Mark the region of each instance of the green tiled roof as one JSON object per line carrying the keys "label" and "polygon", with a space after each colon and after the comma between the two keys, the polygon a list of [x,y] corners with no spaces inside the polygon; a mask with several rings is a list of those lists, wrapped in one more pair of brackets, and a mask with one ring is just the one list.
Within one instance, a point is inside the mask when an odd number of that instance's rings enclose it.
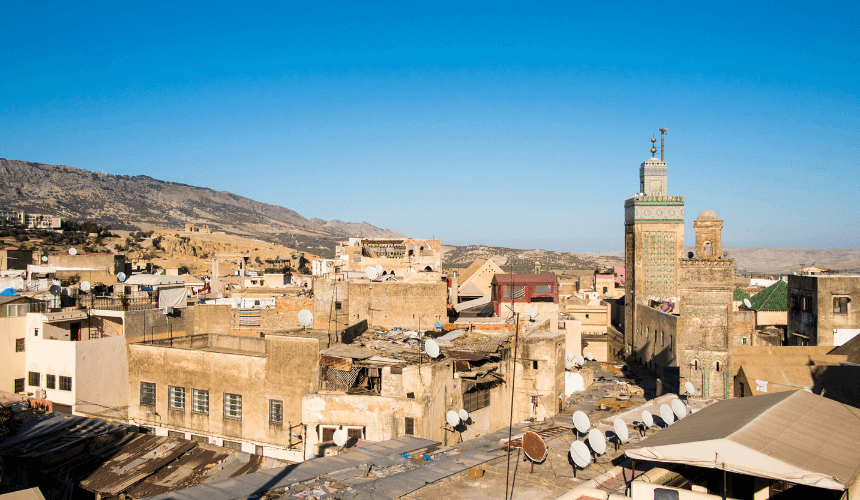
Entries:
{"label": "green tiled roof", "polygon": [[750,293],[746,291],[739,287],[736,287],[733,294],[733,301],[743,301],[744,298],[750,298]]}
{"label": "green tiled roof", "polygon": [[750,298],[751,305],[750,309],[757,311],[787,311],[787,285],[785,281],[780,280]]}

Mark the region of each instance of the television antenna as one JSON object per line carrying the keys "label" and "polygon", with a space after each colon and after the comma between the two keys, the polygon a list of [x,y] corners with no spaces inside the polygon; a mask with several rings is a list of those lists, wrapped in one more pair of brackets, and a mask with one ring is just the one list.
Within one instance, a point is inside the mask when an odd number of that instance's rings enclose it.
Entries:
{"label": "television antenna", "polygon": [[310,311],[306,309],[302,309],[298,314],[298,320],[303,327],[306,328],[312,324],[313,320],[313,315]]}
{"label": "television antenna", "polygon": [[428,355],[432,358],[437,358],[440,354],[440,349],[436,341],[432,339],[428,339],[424,345],[424,349],[427,355]]}
{"label": "television antenna", "polygon": [[375,279],[379,276],[379,272],[372,266],[367,266],[365,269],[365,273],[366,275],[371,281]]}
{"label": "television antenna", "polygon": [[625,444],[629,439],[629,431],[625,422],[621,418],[616,418],[613,423],[613,427],[616,437],[615,443],[616,445],[616,451],[617,451],[619,444]]}
{"label": "television antenna", "polygon": [[587,446],[581,441],[574,441],[570,447],[569,453],[575,465],[574,470],[574,477],[576,477],[576,468],[584,469],[588,467],[591,459],[590,453]]}
{"label": "television antenna", "polygon": [[684,404],[680,399],[673,399],[671,402],[671,408],[678,420],[684,419],[687,415],[687,408]]}
{"label": "television antenna", "polygon": [[666,404],[662,404],[660,408],[660,415],[663,420],[666,427],[670,426],[674,421],[674,414],[672,408]]}
{"label": "television antenna", "polygon": [[577,432],[577,439],[580,433],[584,435],[588,433],[591,426],[589,418],[582,410],[578,410],[574,412],[572,417],[575,428]]}
{"label": "television antenna", "polygon": [[547,448],[545,443],[539,435],[531,431],[524,433],[521,441],[521,445],[524,453],[531,463],[531,473],[533,473],[534,465],[535,461],[539,463],[544,461],[547,455]]}
{"label": "television antenna", "polygon": [[596,428],[592,428],[588,434],[588,440],[591,447],[595,454],[594,457],[595,464],[597,460],[597,456],[601,455],[605,453],[607,448],[606,444],[606,440],[604,434],[600,430]]}

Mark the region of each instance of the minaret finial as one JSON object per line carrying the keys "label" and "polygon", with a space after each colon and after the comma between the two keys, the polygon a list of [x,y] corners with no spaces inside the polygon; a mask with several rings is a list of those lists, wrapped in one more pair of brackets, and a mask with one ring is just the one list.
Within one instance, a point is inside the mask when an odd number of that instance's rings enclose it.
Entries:
{"label": "minaret finial", "polygon": [[652,138],[651,140],[652,144],[652,148],[650,150],[652,157],[656,154],[656,149],[655,147],[656,139],[652,134]]}
{"label": "minaret finial", "polygon": [[668,128],[660,128],[661,136],[661,161],[665,161],[664,158],[664,137],[666,133],[668,130]]}

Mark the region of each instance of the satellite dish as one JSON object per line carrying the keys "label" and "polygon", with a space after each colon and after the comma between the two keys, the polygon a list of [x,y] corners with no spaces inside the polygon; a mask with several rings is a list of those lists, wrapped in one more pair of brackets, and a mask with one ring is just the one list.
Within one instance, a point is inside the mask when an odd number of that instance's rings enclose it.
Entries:
{"label": "satellite dish", "polygon": [[77,250],[74,248],[69,248],[68,253],[70,255],[75,255],[77,254]]}
{"label": "satellite dish", "polygon": [[628,428],[624,421],[619,418],[616,418],[613,423],[614,431],[618,439],[621,443],[626,443],[629,438],[629,433]]}
{"label": "satellite dish", "polygon": [[565,363],[565,370],[570,370],[572,369],[572,365],[570,361],[568,360],[566,360]]}
{"label": "satellite dish", "polygon": [[310,311],[306,309],[302,309],[298,314],[298,320],[302,326],[306,327],[310,325],[313,321],[313,315]]}
{"label": "satellite dish", "polygon": [[380,264],[376,264],[374,267],[374,268],[377,272],[378,275],[382,273],[384,269],[383,268]]}
{"label": "satellite dish", "polygon": [[348,435],[347,431],[343,429],[340,429],[335,431],[333,435],[333,439],[336,445],[342,448],[346,443],[348,439]]}
{"label": "satellite dish", "polygon": [[367,266],[365,270],[365,273],[367,277],[371,280],[375,279],[379,276],[379,272],[372,266]]}
{"label": "satellite dish", "polygon": [[535,309],[531,306],[529,306],[527,312],[531,319],[534,319],[537,315],[537,313]]}
{"label": "satellite dish", "polygon": [[695,388],[691,382],[687,381],[685,384],[685,389],[688,395],[694,395],[697,393],[696,392]]}
{"label": "satellite dish", "polygon": [[585,364],[585,360],[584,359],[581,355],[577,355],[575,358],[575,362],[577,365],[582,366]]}
{"label": "satellite dish", "polygon": [[729,254],[728,252],[723,252],[722,255],[723,258],[727,258]]}
{"label": "satellite dish", "polygon": [[570,447],[570,455],[577,467],[585,469],[588,466],[591,458],[590,453],[586,445],[581,441],[574,441]]}
{"label": "satellite dish", "polygon": [[663,420],[667,426],[671,425],[674,421],[674,415],[673,411],[668,404],[662,404],[660,408],[660,414]]}
{"label": "satellite dish", "polygon": [[654,422],[652,414],[649,411],[645,410],[642,413],[642,421],[646,428],[650,428],[654,426]]}
{"label": "satellite dish", "polygon": [[574,357],[574,356],[570,351],[566,351],[565,355],[565,359],[568,361],[573,361]]}
{"label": "satellite dish", "polygon": [[748,299],[750,298],[744,298],[743,301],[744,306],[749,309],[750,309],[752,305],[750,300]]}
{"label": "satellite dish", "polygon": [[691,251],[687,253],[687,258],[690,259],[694,258],[695,253]]}
{"label": "satellite dish", "polygon": [[56,296],[60,294],[62,290],[60,286],[56,285],[52,285],[49,289],[49,291],[52,295]]}
{"label": "satellite dish", "polygon": [[590,427],[590,421],[587,415],[581,410],[576,410],[573,415],[573,422],[578,432],[585,434],[589,431]]}
{"label": "satellite dish", "polygon": [[803,387],[803,390],[807,392],[812,393],[812,390],[808,387]]}
{"label": "satellite dish", "polygon": [[425,343],[424,349],[427,354],[432,358],[437,358],[440,354],[440,350],[438,345],[436,341],[432,339],[428,339]]}
{"label": "satellite dish", "polygon": [[678,420],[680,420],[687,416],[687,408],[684,404],[680,399],[673,399],[671,402],[671,408]]}
{"label": "satellite dish", "polygon": [[546,456],[547,452],[547,448],[545,443],[539,435],[531,431],[524,433],[521,441],[523,450],[527,457],[533,462],[542,462]]}
{"label": "satellite dish", "polygon": [[589,431],[588,438],[589,443],[592,449],[597,455],[601,455],[606,452],[606,440],[604,434],[598,429],[594,428]]}
{"label": "satellite dish", "polygon": [[460,419],[458,413],[455,411],[451,410],[446,413],[446,422],[452,427],[457,427],[460,423]]}
{"label": "satellite dish", "polygon": [[82,281],[79,286],[80,286],[80,290],[85,291],[86,291],[90,290],[91,286],[91,285],[89,281]]}
{"label": "satellite dish", "polygon": [[459,417],[462,422],[467,422],[469,418],[469,414],[468,413],[465,409],[461,409],[458,413]]}
{"label": "satellite dish", "polygon": [[118,281],[123,282],[127,279],[127,276],[122,272],[121,272],[117,274],[117,277]]}
{"label": "satellite dish", "polygon": [[41,260],[43,263],[47,263],[49,259],[47,255],[43,255],[41,258]]}
{"label": "satellite dish", "polygon": [[588,351],[585,355],[585,356],[589,361],[593,361],[594,359],[593,355],[589,352]]}

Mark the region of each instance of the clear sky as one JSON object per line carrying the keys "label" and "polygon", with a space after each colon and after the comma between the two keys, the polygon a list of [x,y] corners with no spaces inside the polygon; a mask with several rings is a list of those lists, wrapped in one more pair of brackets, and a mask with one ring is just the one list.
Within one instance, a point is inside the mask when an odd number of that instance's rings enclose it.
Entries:
{"label": "clear sky", "polygon": [[668,127],[669,194],[686,196],[687,244],[693,243],[692,221],[701,210],[712,209],[724,220],[723,245],[739,247],[856,248],[860,245],[860,9],[857,1],[816,3],[629,2],[390,2],[168,2],[60,2],[53,4],[4,0],[0,11],[0,157],[65,165],[115,174],[138,175],[224,190],[293,209],[306,217],[368,222],[413,236],[442,238],[445,243],[477,243],[568,251],[606,252],[623,250],[623,201],[638,191],[638,170],[659,127]]}

